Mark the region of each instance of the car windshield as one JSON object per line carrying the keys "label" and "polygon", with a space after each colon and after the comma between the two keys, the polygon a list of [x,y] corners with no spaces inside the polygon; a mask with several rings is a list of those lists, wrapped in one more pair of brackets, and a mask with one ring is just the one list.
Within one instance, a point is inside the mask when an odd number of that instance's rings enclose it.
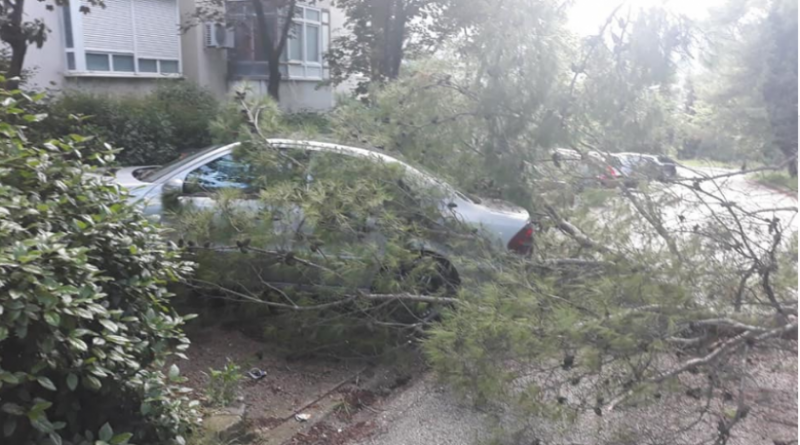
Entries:
{"label": "car windshield", "polygon": [[476,204],[481,204],[481,198],[473,196],[460,191],[450,184],[434,175],[420,166],[410,164],[402,160],[393,157],[386,154],[370,150],[365,150],[369,152],[364,155],[376,157],[392,163],[398,163],[403,166],[410,175],[430,185],[433,185],[456,195],[463,200]]}
{"label": "car windshield", "polygon": [[168,175],[172,172],[177,170],[211,151],[220,147],[220,145],[216,145],[202,149],[192,154],[178,158],[163,166],[148,173],[141,178],[141,180],[149,182],[156,181]]}

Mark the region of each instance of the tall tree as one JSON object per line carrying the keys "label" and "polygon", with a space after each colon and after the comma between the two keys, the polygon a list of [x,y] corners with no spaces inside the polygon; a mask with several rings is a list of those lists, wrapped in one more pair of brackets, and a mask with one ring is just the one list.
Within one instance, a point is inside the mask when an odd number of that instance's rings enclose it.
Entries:
{"label": "tall tree", "polygon": [[[28,48],[31,44],[40,49],[46,40],[49,30],[43,20],[36,18],[28,20],[25,14],[26,0],[3,0],[0,6],[0,40],[7,45],[10,50],[10,58],[5,68],[6,86],[13,89],[18,87],[20,78],[23,73],[24,62]],[[38,0],[45,1],[47,10],[52,10],[58,6],[68,7],[68,0]],[[103,6],[102,0],[88,0],[86,5],[81,6],[81,12],[88,13],[90,6]]]}
{"label": "tall tree", "polygon": [[334,5],[344,10],[347,16],[346,26],[349,32],[334,39],[332,47],[327,57],[330,66],[332,82],[338,83],[355,76],[365,79],[359,83],[359,92],[363,94],[370,82],[383,82],[397,79],[400,73],[401,65],[408,54],[430,49],[435,42],[442,41],[454,28],[448,12],[458,3],[463,10],[465,4],[450,0],[336,0]]}
{"label": "tall tree", "polygon": [[686,157],[704,157],[727,161],[751,160],[774,163],[784,159],[791,174],[796,174],[797,142],[797,1],[774,0],[767,2],[753,2],[738,0],[730,0],[711,13],[711,19],[701,24],[704,38],[699,42],[702,69],[692,75],[697,98],[694,108],[696,114],[683,116],[687,124],[683,150]]}
{"label": "tall tree", "polygon": [[[268,63],[268,94],[278,102],[280,98],[280,84],[282,76],[280,69],[280,59],[285,49],[295,14],[297,0],[284,0],[280,6],[276,0],[269,5],[274,8],[278,17],[274,28],[269,26],[265,11],[264,5],[261,0],[251,0],[256,17],[257,31],[262,43]],[[285,14],[281,18],[280,10],[285,10]],[[276,30],[276,36],[272,37]]]}
{"label": "tall tree", "polygon": [[766,63],[766,76],[763,92],[767,113],[772,130],[774,143],[787,160],[789,173],[793,176],[797,177],[798,135],[798,12],[796,0],[775,0],[768,16],[764,23],[769,53]]}
{"label": "tall tree", "polygon": [[[249,0],[238,5],[246,11],[247,20],[252,20],[252,26],[259,43],[256,47],[264,53],[259,55],[267,62],[268,76],[267,80],[268,94],[276,101],[280,101],[280,87],[282,76],[280,68],[282,55],[286,49],[287,43],[292,34],[292,23],[297,11],[297,0]],[[236,20],[227,13],[227,0],[207,0],[198,4],[196,9],[181,27],[185,30],[205,22],[224,23],[230,28],[237,26]],[[308,2],[314,4],[316,0]]]}

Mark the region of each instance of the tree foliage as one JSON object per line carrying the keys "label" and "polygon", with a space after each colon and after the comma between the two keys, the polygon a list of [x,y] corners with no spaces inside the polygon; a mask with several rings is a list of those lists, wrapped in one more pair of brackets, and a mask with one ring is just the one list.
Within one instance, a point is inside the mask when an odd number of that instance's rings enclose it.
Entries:
{"label": "tree foliage", "polygon": [[164,375],[165,359],[186,349],[189,342],[180,329],[184,319],[171,309],[166,285],[192,270],[162,239],[158,229],[140,215],[117,188],[106,183],[89,164],[105,164],[114,158],[108,153],[94,153],[83,159],[81,150],[87,139],[76,134],[39,143],[30,142],[26,134],[30,126],[46,116],[26,112],[35,100],[16,91],[2,90],[0,154],[0,383],[0,421],[3,425],[3,443],[102,444],[147,443],[170,443],[180,438],[194,422],[192,404],[178,384],[182,380],[175,365]]}
{"label": "tree foliage", "polygon": [[[386,329],[416,332],[428,326],[423,346],[436,372],[473,401],[497,408],[507,427],[532,440],[554,438],[543,419],[569,420],[584,425],[597,417],[640,419],[627,414],[659,408],[671,414],[636,425],[642,444],[649,436],[670,444],[685,438],[687,431],[724,444],[749,412],[762,409],[744,396],[743,382],[759,372],[745,357],[764,357],[770,350],[791,349],[796,331],[796,235],[787,223],[797,208],[757,208],[726,196],[725,183],[748,171],[678,178],[663,184],[642,177],[639,189],[620,181],[601,188],[589,169],[572,169],[553,160],[551,149],[567,145],[584,154],[582,161],[602,170],[611,161],[601,153],[627,150],[663,153],[674,143],[668,127],[675,115],[677,70],[693,35],[690,23],[659,10],[617,11],[595,37],[577,43],[562,27],[563,12],[555,2],[509,2],[479,11],[487,20],[471,28],[465,37],[448,42],[433,59],[414,61],[395,82],[371,86],[369,102],[350,101],[334,112],[332,126],[340,142],[372,146],[430,170],[473,195],[511,200],[529,209],[538,227],[531,258],[522,258],[497,249],[439,209],[409,202],[393,168],[314,160],[270,144],[267,138],[281,132],[263,106],[245,105],[243,157],[251,167],[256,190],[216,191],[205,208],[179,209],[181,229],[191,241],[202,269],[198,285],[254,305],[293,313],[299,331],[322,337],[356,333],[352,338],[381,338]],[[432,237],[448,247],[447,262],[458,272],[458,286],[439,286],[434,293],[409,277],[447,277],[434,256],[419,270],[414,262],[421,254],[411,240]],[[340,286],[335,292],[266,286],[268,276],[279,270],[328,287]],[[364,292],[363,273],[371,268],[390,272]],[[549,182],[575,198],[564,200],[544,191]],[[428,307],[413,310],[408,303],[439,303],[431,319]],[[371,235],[387,234],[381,256]],[[674,407],[685,397],[693,401],[687,412]],[[220,251],[244,255],[241,259],[221,258]],[[614,442],[603,430],[596,440]],[[251,205],[237,205],[249,192]],[[215,260],[238,265],[225,270]]]}
{"label": "tree foliage", "polygon": [[755,2],[731,1],[722,6],[703,27],[705,37],[701,42],[701,60],[707,68],[691,78],[691,105],[685,116],[686,132],[682,148],[685,157],[704,157],[726,161],[745,160],[773,163],[785,160],[791,172],[796,168],[797,148],[796,134],[797,98],[796,82],[797,76],[796,60],[797,56],[796,37],[797,33],[796,2],[776,0],[772,2]]}
{"label": "tree foliage", "polygon": [[417,55],[434,50],[437,44],[456,31],[462,24],[454,20],[455,9],[466,11],[466,5],[450,0],[338,0],[333,4],[344,11],[347,16],[346,27],[348,31],[333,40],[331,50],[326,57],[330,66],[332,83],[340,83],[352,77],[361,77],[356,93],[366,93],[370,82],[381,83],[397,79],[407,54]]}
{"label": "tree foliage", "polygon": [[39,138],[57,137],[68,133],[91,134],[93,138],[84,144],[84,151],[106,151],[105,143],[120,148],[114,160],[121,165],[154,165],[167,163],[183,152],[200,149],[213,143],[210,124],[216,117],[220,105],[211,93],[189,82],[181,81],[167,81],[148,94],[141,96],[126,95],[117,97],[74,91],[70,91],[50,99],[47,104],[40,104],[49,116],[35,125],[35,135]]}

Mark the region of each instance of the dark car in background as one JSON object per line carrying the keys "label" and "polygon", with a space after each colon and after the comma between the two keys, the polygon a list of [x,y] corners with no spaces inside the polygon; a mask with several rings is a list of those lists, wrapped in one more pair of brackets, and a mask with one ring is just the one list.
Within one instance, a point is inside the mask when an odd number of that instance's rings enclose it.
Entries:
{"label": "dark car in background", "polygon": [[677,170],[676,163],[669,157],[662,155],[652,155],[636,153],[615,153],[611,155],[618,170],[623,177],[635,180],[639,179],[664,181],[673,178],[677,175]]}

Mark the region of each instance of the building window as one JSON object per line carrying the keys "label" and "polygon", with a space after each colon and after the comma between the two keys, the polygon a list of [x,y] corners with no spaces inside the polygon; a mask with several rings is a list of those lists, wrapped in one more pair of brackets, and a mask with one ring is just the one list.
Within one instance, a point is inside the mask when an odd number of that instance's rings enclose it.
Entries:
{"label": "building window", "polygon": [[87,70],[92,71],[110,71],[109,54],[86,53],[85,57]]}
{"label": "building window", "polygon": [[87,5],[84,0],[71,2],[62,9],[63,13],[67,69],[74,73],[131,75],[148,74],[180,75],[180,46],[179,17],[177,0],[104,0],[105,7],[90,7],[90,14],[81,14],[80,8]]}
{"label": "building window", "polygon": [[[297,5],[292,25],[284,51],[281,57],[281,74],[288,79],[313,80],[323,80],[327,75],[327,69],[324,65],[324,54],[327,49],[329,40],[329,11],[307,6]],[[235,77],[267,77],[268,69],[265,51],[258,33],[254,11],[249,1],[232,0],[227,3],[227,16],[228,24],[234,31],[234,47],[228,53],[230,74]],[[278,16],[274,8],[269,10],[269,5],[265,3],[265,12],[268,30],[273,37],[273,42],[278,39],[280,30]]]}

